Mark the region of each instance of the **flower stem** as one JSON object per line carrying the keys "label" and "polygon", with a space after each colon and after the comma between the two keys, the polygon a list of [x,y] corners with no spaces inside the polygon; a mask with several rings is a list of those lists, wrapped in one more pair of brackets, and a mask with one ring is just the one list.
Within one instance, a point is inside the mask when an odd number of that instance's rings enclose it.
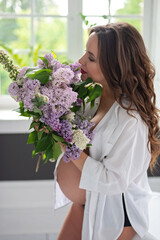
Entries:
{"label": "flower stem", "polygon": [[36,166],[35,172],[37,173],[39,169],[40,162],[42,157],[42,153],[39,153],[39,155]]}

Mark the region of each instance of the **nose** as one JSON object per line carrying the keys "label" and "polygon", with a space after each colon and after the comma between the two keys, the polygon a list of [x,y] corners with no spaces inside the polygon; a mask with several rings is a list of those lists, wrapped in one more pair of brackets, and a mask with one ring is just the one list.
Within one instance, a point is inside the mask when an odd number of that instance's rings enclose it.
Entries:
{"label": "nose", "polygon": [[84,54],[79,60],[79,62],[81,65],[85,65],[85,61]]}

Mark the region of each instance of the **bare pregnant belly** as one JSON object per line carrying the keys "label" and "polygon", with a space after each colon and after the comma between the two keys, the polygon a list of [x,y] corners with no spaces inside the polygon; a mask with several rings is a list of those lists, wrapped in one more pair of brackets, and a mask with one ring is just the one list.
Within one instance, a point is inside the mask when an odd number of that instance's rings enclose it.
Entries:
{"label": "bare pregnant belly", "polygon": [[61,189],[65,196],[71,200],[73,202],[81,204],[85,204],[85,200],[86,192],[85,190],[79,188],[79,186],[81,174],[80,170],[70,161],[69,163],[65,163],[62,158],[57,169],[57,180]]}

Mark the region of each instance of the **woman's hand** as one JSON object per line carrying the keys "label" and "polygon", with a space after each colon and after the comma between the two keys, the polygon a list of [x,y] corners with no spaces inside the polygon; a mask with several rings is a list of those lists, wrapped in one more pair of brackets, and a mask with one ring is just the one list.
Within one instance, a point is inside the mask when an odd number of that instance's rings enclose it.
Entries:
{"label": "woman's hand", "polygon": [[61,142],[58,142],[60,146],[62,151],[65,152],[66,150],[66,145]]}

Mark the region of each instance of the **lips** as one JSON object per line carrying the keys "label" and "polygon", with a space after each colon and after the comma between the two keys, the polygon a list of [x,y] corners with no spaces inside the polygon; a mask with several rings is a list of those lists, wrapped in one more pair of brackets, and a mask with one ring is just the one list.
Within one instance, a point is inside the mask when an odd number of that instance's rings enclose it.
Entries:
{"label": "lips", "polygon": [[81,73],[84,74],[88,73],[86,72],[82,69],[81,68]]}

